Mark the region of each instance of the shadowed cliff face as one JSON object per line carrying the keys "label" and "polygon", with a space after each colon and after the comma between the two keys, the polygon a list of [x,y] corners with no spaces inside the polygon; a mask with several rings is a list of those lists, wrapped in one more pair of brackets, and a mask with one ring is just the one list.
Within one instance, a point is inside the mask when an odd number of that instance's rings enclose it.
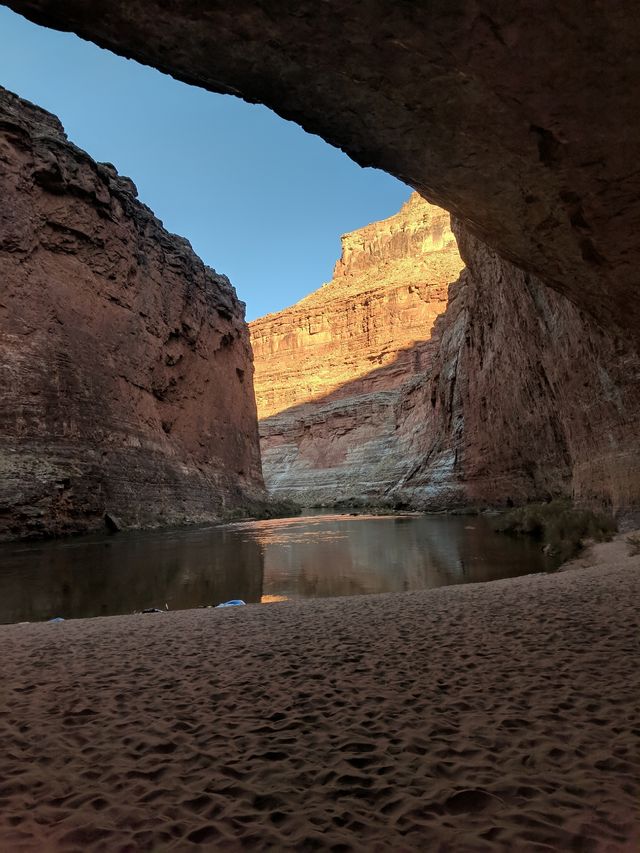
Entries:
{"label": "shadowed cliff face", "polygon": [[[622,516],[640,511],[640,356],[628,339],[603,328],[592,317],[543,285],[539,279],[513,267],[457,225],[453,226],[467,268],[450,292],[450,304],[443,318],[442,340],[430,382],[423,390],[425,405],[437,415],[438,437],[435,446],[452,446],[455,476],[469,502],[498,503],[511,499],[515,503],[567,493],[583,504],[606,505]],[[429,483],[429,462],[416,470],[404,486],[420,493]]]}
{"label": "shadowed cliff face", "polygon": [[449,289],[449,305],[436,326],[441,340],[427,382],[408,388],[405,419],[399,433],[411,436],[411,450],[406,454],[418,461],[389,493],[419,505],[433,505],[434,463],[439,482],[444,479],[455,502],[490,505],[541,500],[567,494],[583,505],[607,506],[622,517],[640,513],[640,460],[637,424],[640,420],[640,356],[627,339],[611,336],[589,316],[530,275],[514,267],[456,226],[461,254],[467,265],[458,282]]}
{"label": "shadowed cliff face", "polygon": [[[274,497],[294,499],[304,505],[334,505],[344,503],[385,504],[403,504],[442,509],[466,503],[463,485],[457,482],[452,465],[452,437],[447,428],[425,403],[424,385],[428,382],[439,339],[437,333],[431,340],[399,352],[392,363],[344,385],[324,397],[295,406],[260,420],[261,449],[266,486]],[[420,488],[404,485],[418,469],[422,472]],[[442,441],[434,453],[428,451],[438,437]]]}
{"label": "shadowed cliff face", "polygon": [[595,317],[605,329],[620,328],[640,339],[638,287],[640,210],[640,143],[638,101],[640,21],[636,3],[574,0],[474,0],[433,0],[429,2],[318,0],[237,0],[222,2],[147,0],[11,0],[6,4],[37,22],[75,32],[113,50],[214,91],[227,92],[265,104],[349,153],[357,162],[388,170],[461,219],[467,228],[506,259],[533,274]]}
{"label": "shadowed cliff face", "polygon": [[[310,505],[350,501],[401,503],[434,510],[467,504],[500,505],[571,494],[580,503],[606,505],[622,516],[640,510],[640,460],[637,425],[640,420],[640,358],[627,340],[607,334],[590,316],[528,274],[510,265],[456,225],[460,251],[468,266],[447,290],[438,277],[447,263],[450,282],[462,263],[445,220],[443,248],[429,236],[432,227],[440,228],[442,213],[415,196],[397,216],[346,236],[334,280],[292,308],[250,324],[256,355],[256,380],[264,473],[269,491]],[[365,374],[353,367],[367,363],[366,336],[354,334],[343,319],[364,314],[378,341],[387,340],[385,363]],[[321,317],[328,336],[319,352],[310,329],[310,307]],[[428,323],[416,307],[429,291],[434,299]],[[397,328],[403,328],[403,347],[393,348]],[[311,393],[312,383],[321,381],[326,393]],[[430,222],[417,239],[416,222]],[[402,298],[384,299],[387,294],[402,294]]]}
{"label": "shadowed cliff face", "polygon": [[103,526],[105,510],[117,516],[127,527],[216,519],[225,509],[263,496],[254,396],[252,359],[243,308],[228,280],[202,264],[186,240],[167,233],[149,209],[137,201],[135,187],[108,164],[98,164],[68,141],[58,119],[0,88],[0,538],[74,532]]}

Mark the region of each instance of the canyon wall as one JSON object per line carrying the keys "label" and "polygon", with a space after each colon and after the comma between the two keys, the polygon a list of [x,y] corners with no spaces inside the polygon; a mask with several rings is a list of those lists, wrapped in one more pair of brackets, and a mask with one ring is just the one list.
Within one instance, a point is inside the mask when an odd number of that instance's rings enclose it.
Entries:
{"label": "canyon wall", "polygon": [[449,307],[442,319],[441,344],[428,383],[415,391],[418,399],[411,413],[417,442],[424,442],[424,462],[398,486],[401,495],[419,504],[428,500],[432,476],[431,453],[450,453],[450,477],[467,503],[494,505],[544,499],[557,495],[570,495],[580,504],[609,507],[619,516],[639,516],[640,499],[640,357],[633,341],[622,334],[614,335],[566,299],[547,288],[540,280],[505,261],[457,223],[454,229],[467,268],[450,291]]}
{"label": "canyon wall", "polygon": [[[408,397],[408,389],[424,384],[439,345],[433,326],[446,307],[448,285],[457,279],[463,266],[446,212],[430,204],[414,193],[397,215],[342,236],[342,255],[336,265],[332,280],[291,308],[250,323],[256,370],[255,382],[265,480],[273,496],[292,498],[304,504],[334,504],[342,500],[380,501],[389,489],[403,479],[409,467],[422,461],[422,447],[410,448],[411,436],[398,429]],[[437,499],[446,502],[448,483]]]}
{"label": "canyon wall", "polygon": [[[632,342],[620,334],[612,336],[593,319],[531,275],[502,260],[457,222],[455,230],[466,267],[454,283],[462,264],[443,213],[414,195],[398,216],[346,236],[333,281],[292,308],[251,324],[256,356],[256,381],[265,478],[271,493],[313,505],[353,501],[438,509],[467,505],[503,506],[568,494],[584,505],[607,506],[621,516],[640,512],[640,360]],[[376,367],[369,345],[369,328],[385,359]],[[404,237],[415,232],[416,219],[424,224],[419,240]],[[445,239],[433,241],[428,234],[433,223]],[[325,338],[315,339],[321,329],[320,315],[324,317]],[[308,376],[323,376],[316,386]],[[363,374],[368,358],[373,369]]]}
{"label": "canyon wall", "polygon": [[213,520],[230,509],[264,499],[253,389],[253,365],[243,306],[228,280],[204,265],[183,238],[167,233],[152,212],[137,200],[133,183],[71,144],[55,117],[0,88],[0,538],[75,532],[103,527],[106,513],[126,527]]}
{"label": "canyon wall", "polygon": [[[403,403],[413,412],[416,432],[409,440],[433,449],[404,485],[420,495],[435,459],[443,481],[457,489],[468,462],[478,495],[491,490],[490,455],[471,463],[476,453],[494,452],[504,474],[504,496],[515,490],[512,461],[532,454],[520,427],[537,429],[556,487],[606,497],[622,505],[634,501],[634,449],[632,439],[637,376],[635,352],[640,344],[640,302],[638,295],[640,260],[640,144],[638,100],[640,85],[640,18],[633,0],[583,2],[579,0],[515,0],[509,4],[486,0],[436,0],[427,4],[366,0],[356,4],[340,0],[269,3],[259,0],[168,3],[164,0],[6,0],[7,5],[41,24],[67,30],[196,85],[263,103],[342,149],[361,165],[382,167],[454,214],[469,237],[467,258],[471,271],[463,276],[442,331],[441,369]],[[522,377],[525,388],[541,384],[543,399],[561,406],[551,423],[533,414],[514,418],[512,397],[489,374],[488,366],[503,363],[506,377]],[[518,477],[518,494],[545,490],[543,466],[533,459],[533,473]],[[464,392],[473,363],[497,397],[482,393],[482,383]],[[477,417],[464,406],[475,394],[488,413]],[[494,435],[468,440],[476,426],[494,428]],[[502,448],[500,424],[513,445]],[[542,288],[549,288],[569,301],[557,301]],[[557,446],[547,452],[546,436],[552,436]],[[525,406],[529,392],[513,392]],[[547,331],[570,340],[544,339]],[[583,391],[576,387],[584,370]]]}

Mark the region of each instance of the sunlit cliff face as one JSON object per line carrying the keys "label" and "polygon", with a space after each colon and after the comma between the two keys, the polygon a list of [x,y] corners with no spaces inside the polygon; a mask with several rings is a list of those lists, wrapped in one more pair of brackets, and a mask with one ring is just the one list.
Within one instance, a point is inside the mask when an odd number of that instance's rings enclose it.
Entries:
{"label": "sunlit cliff face", "polygon": [[[259,419],[266,418],[290,407],[333,394],[340,396],[341,386],[362,378],[364,388],[394,387],[414,370],[424,370],[428,359],[428,346],[435,320],[446,309],[448,284],[456,280],[463,266],[450,225],[448,213],[430,204],[414,193],[398,214],[380,222],[376,222],[342,237],[342,255],[336,264],[332,280],[290,308],[254,321],[250,326],[255,363],[255,385]],[[378,371],[393,366],[382,379]]]}
{"label": "sunlit cliff face", "polygon": [[397,216],[343,237],[343,253],[331,282],[291,309],[253,323],[263,472],[270,494],[309,505],[340,505],[346,502],[403,504],[432,509],[468,504],[503,505],[566,495],[586,504],[605,505],[622,515],[634,514],[640,498],[640,473],[636,424],[640,402],[637,352],[621,338],[609,338],[594,320],[532,276],[503,260],[454,222],[460,256],[445,213],[414,196]]}
{"label": "sunlit cliff face", "polygon": [[[260,425],[263,471],[268,490],[275,496],[291,498],[305,505],[330,504],[345,500],[379,501],[388,490],[403,482],[410,471],[428,454],[435,468],[450,466],[451,448],[445,447],[443,462],[428,452],[436,432],[427,387],[439,349],[450,284],[458,279],[463,266],[447,213],[414,194],[396,215],[342,237],[342,255],[337,263],[332,281],[289,309],[254,322],[251,327],[256,373],[255,383]],[[449,480],[443,488],[436,486],[437,500],[451,501]]]}

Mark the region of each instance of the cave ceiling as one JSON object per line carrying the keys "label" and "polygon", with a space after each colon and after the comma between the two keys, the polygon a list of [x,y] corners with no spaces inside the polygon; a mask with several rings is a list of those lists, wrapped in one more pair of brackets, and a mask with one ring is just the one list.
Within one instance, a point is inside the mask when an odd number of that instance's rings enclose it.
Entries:
{"label": "cave ceiling", "polygon": [[12,0],[5,4],[39,24],[73,32],[119,54],[153,66],[183,81],[264,104],[348,153],[358,164],[385,169],[451,212],[501,255],[536,274],[610,329],[640,335],[640,303],[637,284],[640,265],[640,17],[636,3],[571,0],[432,0],[420,2],[371,0],[304,0],[208,2],[193,0]]}

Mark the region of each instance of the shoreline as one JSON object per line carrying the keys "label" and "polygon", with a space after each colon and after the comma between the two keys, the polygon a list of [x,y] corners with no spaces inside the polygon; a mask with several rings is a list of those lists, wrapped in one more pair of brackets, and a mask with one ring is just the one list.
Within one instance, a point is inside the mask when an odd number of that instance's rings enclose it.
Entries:
{"label": "shoreline", "polygon": [[617,540],[597,547],[596,563],[578,569],[418,592],[294,602],[279,606],[199,610],[0,626],[4,677],[0,691],[0,746],[5,759],[0,794],[0,851],[139,849],[516,850],[634,851],[640,838],[640,675],[636,666],[640,623],[640,557],[623,556]]}
{"label": "shoreline", "polygon": [[[242,599],[248,603],[259,603],[264,594],[319,598],[404,591],[554,570],[560,563],[525,538],[517,539],[496,534],[486,519],[465,520],[454,516],[418,516],[406,513],[381,516],[328,513],[274,520],[234,521],[221,526],[208,526],[187,530],[95,535],[58,541],[45,545],[18,545],[1,551],[0,623],[7,624],[133,614],[155,607],[171,611],[214,606],[231,599]],[[324,565],[329,552],[332,560]]]}

